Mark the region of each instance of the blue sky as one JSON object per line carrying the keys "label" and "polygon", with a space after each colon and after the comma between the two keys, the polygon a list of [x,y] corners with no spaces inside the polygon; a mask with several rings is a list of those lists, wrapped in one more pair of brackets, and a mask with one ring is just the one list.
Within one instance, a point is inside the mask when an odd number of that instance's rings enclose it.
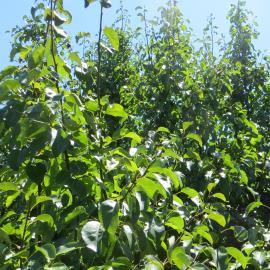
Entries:
{"label": "blue sky", "polygon": [[[202,37],[202,31],[206,24],[207,19],[212,12],[215,18],[215,23],[219,28],[219,33],[228,34],[229,25],[226,19],[226,15],[232,3],[237,3],[237,0],[179,0],[178,4],[185,18],[190,20],[190,26],[194,29],[194,34],[198,37]],[[26,14],[30,14],[30,9],[35,0],[13,0],[11,1],[4,1],[1,6],[0,15],[0,70],[8,64],[8,56],[10,49],[10,36],[4,32],[9,30],[17,24],[21,25],[24,23],[22,17]],[[67,30],[72,35],[79,31],[89,31],[94,37],[98,28],[98,20],[99,12],[98,3],[94,3],[86,9],[83,8],[83,0],[64,0],[65,8],[71,11],[73,18],[72,25],[68,26]],[[270,18],[269,14],[270,6],[270,0],[247,0],[247,8],[253,12],[259,25],[260,38],[255,43],[257,49],[270,51]],[[128,9],[131,15],[131,22],[134,27],[138,26],[139,20],[136,16],[135,8],[139,5],[147,8],[149,13],[149,17],[156,15],[158,7],[165,4],[168,0],[123,0],[125,8]],[[116,8],[119,8],[120,0],[112,0],[113,8],[105,10],[105,20],[104,25],[109,25],[114,21]]]}

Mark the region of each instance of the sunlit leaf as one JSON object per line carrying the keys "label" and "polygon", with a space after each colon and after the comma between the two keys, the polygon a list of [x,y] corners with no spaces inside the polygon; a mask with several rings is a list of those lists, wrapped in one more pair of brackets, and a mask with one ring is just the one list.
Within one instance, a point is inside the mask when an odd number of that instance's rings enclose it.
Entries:
{"label": "sunlit leaf", "polygon": [[101,224],[97,221],[90,221],[83,226],[81,234],[82,234],[82,238],[88,248],[95,252],[99,251],[98,250],[98,245],[102,237],[104,230]]}
{"label": "sunlit leaf", "polygon": [[244,269],[246,268],[248,260],[248,258],[244,256],[242,252],[238,249],[234,247],[227,247],[226,249],[229,255],[231,255],[235,260],[241,264]]}
{"label": "sunlit leaf", "polygon": [[200,135],[193,133],[188,133],[186,137],[190,139],[192,139],[198,142],[198,143],[202,148],[202,143],[203,145],[202,140],[200,136]]}
{"label": "sunlit leaf", "polygon": [[128,116],[123,107],[119,104],[115,104],[117,103],[111,105],[110,104],[105,112],[108,116],[109,115],[116,117],[127,118],[127,116]]}
{"label": "sunlit leaf", "polygon": [[253,202],[249,204],[248,205],[246,208],[247,215],[248,214],[250,214],[254,209],[259,207],[264,205],[263,204],[263,203],[259,201],[254,201],[256,202]]}
{"label": "sunlit leaf", "polygon": [[118,211],[119,211],[118,203],[116,201],[110,200],[106,200],[100,204],[99,214],[99,218],[104,228],[112,235],[114,235],[118,227],[119,223]]}
{"label": "sunlit leaf", "polygon": [[104,33],[110,42],[110,43],[115,50],[118,50],[119,48],[119,38],[117,33],[113,28],[109,27],[105,27],[103,30]]}
{"label": "sunlit leaf", "polygon": [[221,200],[224,202],[226,202],[227,201],[225,195],[222,193],[216,193],[212,195],[212,196]]}
{"label": "sunlit leaf", "polygon": [[175,247],[171,253],[171,258],[173,262],[179,269],[183,269],[184,267],[188,267],[190,264],[191,263],[185,252],[185,250],[181,247]]}
{"label": "sunlit leaf", "polygon": [[210,219],[216,222],[221,226],[224,227],[226,225],[226,221],[223,215],[219,214],[220,213],[211,212],[208,216],[207,215],[208,219]]}

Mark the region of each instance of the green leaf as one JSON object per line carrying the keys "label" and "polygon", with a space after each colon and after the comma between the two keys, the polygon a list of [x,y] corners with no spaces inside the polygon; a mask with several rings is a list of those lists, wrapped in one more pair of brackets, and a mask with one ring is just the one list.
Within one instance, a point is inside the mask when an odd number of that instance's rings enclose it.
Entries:
{"label": "green leaf", "polygon": [[201,147],[202,147],[202,143],[203,145],[201,137],[197,134],[193,133],[188,133],[186,137],[190,139],[192,139],[198,142]]}
{"label": "green leaf", "polygon": [[6,207],[9,208],[15,200],[21,193],[20,191],[17,191],[15,192],[9,196],[7,197],[6,202]]}
{"label": "green leaf", "polygon": [[164,174],[170,178],[174,186],[174,187],[176,190],[183,185],[180,177],[177,173],[178,172],[175,172],[168,168],[164,168],[162,172]]}
{"label": "green leaf", "polygon": [[34,164],[28,164],[25,169],[27,174],[32,181],[38,184],[39,182],[40,184],[43,180],[46,172],[46,168],[44,164],[42,163],[36,163]]}
{"label": "green leaf", "polygon": [[53,25],[53,28],[58,36],[62,38],[67,38],[68,36],[68,35],[62,28],[58,27],[55,25]]}
{"label": "green leaf", "polygon": [[118,204],[116,201],[110,200],[106,200],[100,204],[99,213],[98,211],[99,217],[99,219],[104,228],[107,230],[110,235],[114,235],[115,234],[119,224],[119,220],[118,213],[119,209]]}
{"label": "green leaf", "polygon": [[209,227],[204,225],[198,225],[194,230],[193,234],[195,235],[199,235],[203,238],[207,240],[212,246],[213,244],[213,240],[212,236],[209,232]]}
{"label": "green leaf", "polygon": [[222,152],[222,158],[224,162],[225,165],[233,169],[234,167],[234,162],[232,160],[230,155],[229,154],[225,154],[225,152]]}
{"label": "green leaf", "polygon": [[40,214],[42,215],[38,215],[34,220],[32,223],[33,223],[38,221],[47,223],[51,228],[54,226],[54,220],[52,216],[48,214]]}
{"label": "green leaf", "polygon": [[162,270],[164,269],[163,266],[160,261],[157,260],[157,258],[151,255],[147,255],[145,258],[145,259],[147,262],[147,264],[146,264],[144,269],[147,270]]}
{"label": "green leaf", "polygon": [[22,151],[18,150],[13,150],[9,155],[7,159],[8,161],[9,166],[14,170],[16,171],[19,170],[20,165],[25,161],[27,154],[26,150],[24,148]]}
{"label": "green leaf", "polygon": [[241,178],[240,177],[241,182],[245,184],[246,185],[248,185],[248,178],[246,172],[242,170],[240,170]]}
{"label": "green leaf", "polygon": [[186,194],[189,198],[193,198],[197,196],[198,196],[198,192],[194,189],[193,188],[185,187],[186,188],[182,188],[181,191],[182,193]]}
{"label": "green leaf", "polygon": [[184,249],[181,247],[175,247],[171,253],[171,259],[176,266],[180,269],[184,269],[182,268],[187,267],[190,265],[190,261],[186,254]]}
{"label": "green leaf", "polygon": [[128,116],[126,112],[125,112],[123,107],[119,104],[118,104],[114,103],[116,104],[109,105],[106,111],[105,110],[105,114],[110,115],[116,117],[127,118]]}
{"label": "green leaf", "polygon": [[20,85],[19,81],[12,79],[8,79],[6,80],[0,84],[0,101],[2,100],[6,100],[8,98],[9,94],[13,92],[13,90],[17,90],[19,89],[21,85]]}
{"label": "green leaf", "polygon": [[218,270],[223,270],[228,269],[227,257],[228,255],[226,250],[224,246],[223,248],[222,246],[218,248],[217,249],[213,255],[214,255],[215,265],[216,263],[217,269]]}
{"label": "green leaf", "polygon": [[226,225],[226,221],[223,215],[220,214],[215,212],[211,212],[211,213],[207,215],[208,219],[210,219],[216,222],[221,226],[224,227]]}
{"label": "green leaf", "polygon": [[66,224],[69,223],[80,215],[85,214],[86,214],[86,211],[84,207],[82,206],[78,206],[69,213],[67,215],[64,220],[64,221]]}
{"label": "green leaf", "polygon": [[12,210],[10,211],[9,211],[0,217],[0,224],[4,222],[6,220],[12,216],[16,215],[16,212]]}
{"label": "green leaf", "polygon": [[49,262],[54,259],[55,259],[56,255],[56,249],[54,245],[49,243],[47,244],[46,244],[40,247],[38,246],[36,246],[36,250],[40,252],[44,255],[48,262]]}
{"label": "green leaf", "polygon": [[39,196],[35,198],[35,201],[33,205],[32,205],[30,210],[32,211],[35,207],[41,203],[53,200],[49,197],[45,196]]}
{"label": "green leaf", "polygon": [[72,175],[82,175],[86,173],[88,169],[88,167],[86,163],[78,160],[72,160],[70,163],[70,171]]}
{"label": "green leaf", "polygon": [[184,227],[184,221],[182,217],[178,216],[176,216],[169,218],[165,224],[165,225],[174,229],[178,231],[179,232],[181,232]]}
{"label": "green leaf", "polygon": [[165,127],[159,127],[157,130],[157,132],[161,132],[170,133],[169,129]]}
{"label": "green leaf", "polygon": [[249,204],[248,205],[246,208],[246,213],[249,214],[256,208],[261,207],[259,206],[263,206],[263,203],[259,201],[255,201],[257,202],[253,202]]}
{"label": "green leaf", "polygon": [[259,133],[255,123],[246,119],[245,118],[243,122],[251,129],[254,134],[259,135]]}
{"label": "green leaf", "polygon": [[186,131],[192,124],[193,126],[193,122],[189,121],[190,122],[183,122],[182,126],[184,131]]}
{"label": "green leaf", "polygon": [[244,256],[242,252],[238,249],[234,247],[227,247],[226,249],[229,255],[231,255],[235,260],[241,264],[244,269],[246,268],[248,260],[248,258]]}
{"label": "green leaf", "polygon": [[32,69],[39,65],[39,64],[43,62],[42,61],[44,56],[45,51],[45,47],[44,46],[40,46],[36,48],[32,51],[32,52],[29,58],[28,63],[30,69]]}
{"label": "green leaf", "polygon": [[160,263],[152,262],[150,262],[146,264],[144,270],[162,270],[164,269]]}
{"label": "green leaf", "polygon": [[85,103],[85,105],[86,109],[92,112],[98,111],[99,109],[98,101],[96,100],[89,100],[89,101]]}
{"label": "green leaf", "polygon": [[196,264],[190,267],[191,270],[209,270],[209,268],[203,264],[197,263],[199,264]]}
{"label": "green leaf", "polygon": [[225,202],[227,201],[225,195],[222,193],[216,193],[212,195],[212,196],[221,200]]}
{"label": "green leaf", "polygon": [[113,28],[109,27],[105,27],[103,30],[104,33],[108,39],[110,43],[115,50],[118,50],[119,48],[119,38],[117,33]]}
{"label": "green leaf", "polygon": [[235,237],[239,242],[243,242],[247,240],[248,238],[248,232],[244,227],[240,226],[233,226],[229,228],[232,229],[234,233]]}
{"label": "green leaf", "polygon": [[70,242],[68,243],[67,243],[58,247],[57,248],[56,256],[60,256],[65,255],[69,253],[82,247],[82,244],[77,242]]}
{"label": "green leaf", "polygon": [[56,11],[53,11],[54,22],[56,26],[59,26],[67,22],[67,19],[60,14]]}
{"label": "green leaf", "polygon": [[74,52],[70,52],[72,53],[69,53],[69,60],[72,60],[70,61],[77,63],[80,67],[82,64],[81,60],[78,54]]}
{"label": "green leaf", "polygon": [[71,268],[68,268],[65,264],[61,263],[56,263],[52,265],[49,267],[45,267],[45,270],[68,270]]}
{"label": "green leaf", "polygon": [[4,230],[0,228],[0,243],[4,243],[9,244],[11,243],[9,236]]}
{"label": "green leaf", "polygon": [[96,1],[97,0],[84,0],[84,6],[86,9],[89,5],[90,4]]}
{"label": "green leaf", "polygon": [[213,189],[217,186],[217,183],[210,183],[207,185],[207,189],[209,193],[211,193]]}
{"label": "green leaf", "polygon": [[130,132],[126,134],[125,133],[124,137],[129,138],[130,138],[136,142],[137,143],[141,143],[142,140],[141,137],[134,132]]}
{"label": "green leaf", "polygon": [[99,251],[98,250],[98,245],[101,239],[104,232],[104,229],[101,224],[97,221],[91,221],[89,222],[83,226],[81,234],[82,234],[82,238],[88,248],[95,252]]}
{"label": "green leaf", "polygon": [[121,268],[121,270],[123,266],[125,268],[129,268],[131,267],[131,263],[129,259],[126,257],[119,257],[115,259],[110,263],[109,264],[109,265],[116,268],[116,269],[120,268],[119,269]]}
{"label": "green leaf", "polygon": [[160,194],[164,196],[162,197],[167,197],[166,193],[163,187],[156,181],[150,180],[152,179],[147,178],[143,177],[145,178],[140,178],[137,182],[136,189],[139,191],[144,191],[150,199],[154,199],[153,198],[155,194]]}
{"label": "green leaf", "polygon": [[55,157],[59,156],[62,153],[66,150],[67,146],[67,141],[65,132],[62,130],[58,130],[57,135],[52,145],[52,151]]}
{"label": "green leaf", "polygon": [[1,182],[0,185],[0,191],[19,191],[19,186],[13,183],[9,182]]}
{"label": "green leaf", "polygon": [[181,157],[171,149],[166,149],[162,155],[163,156],[167,157],[171,157],[177,160],[181,161]]}

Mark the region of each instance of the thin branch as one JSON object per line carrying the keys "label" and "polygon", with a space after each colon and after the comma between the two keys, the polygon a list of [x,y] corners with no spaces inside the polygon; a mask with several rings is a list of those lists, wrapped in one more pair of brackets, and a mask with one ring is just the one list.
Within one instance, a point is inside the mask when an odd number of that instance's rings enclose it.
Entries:
{"label": "thin branch", "polygon": [[[101,41],[102,33],[103,13],[103,6],[101,3],[100,16],[99,30],[98,41],[98,65],[97,82],[96,87],[97,85],[97,93],[99,110],[99,114],[98,117],[100,122],[101,120],[102,111],[101,98],[101,54]],[[99,142],[99,151],[101,155],[103,148],[103,146],[102,129],[100,127]],[[102,165],[102,161],[100,158],[99,163],[99,172],[101,181],[104,182],[104,177]],[[106,197],[105,191],[104,194]]]}
{"label": "thin branch", "polygon": [[102,30],[103,12],[103,7],[101,4],[100,17],[99,31],[98,40],[98,66],[97,83],[97,93],[98,99],[99,111],[99,115],[101,112],[101,101],[100,103],[101,95],[101,61],[101,40]]}
{"label": "thin branch", "polygon": [[[60,94],[60,90],[58,78],[58,66],[56,60],[55,54],[55,50],[57,50],[54,43],[54,33],[53,26],[54,28],[53,17],[53,12],[56,6],[56,4],[57,0],[51,0],[50,3],[50,13],[51,11],[50,26],[51,44],[51,53],[53,60],[54,66],[54,70],[56,74],[57,77],[55,79],[55,84],[57,91],[58,94]],[[63,107],[63,103],[61,98],[60,102],[60,106],[61,118],[64,131],[65,129],[65,125]],[[67,169],[70,170],[70,165],[69,158],[67,150],[64,151],[64,156]]]}

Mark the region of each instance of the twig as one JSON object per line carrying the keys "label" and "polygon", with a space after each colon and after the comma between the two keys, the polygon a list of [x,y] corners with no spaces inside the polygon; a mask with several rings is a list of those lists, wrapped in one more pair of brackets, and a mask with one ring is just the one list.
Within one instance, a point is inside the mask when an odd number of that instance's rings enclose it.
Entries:
{"label": "twig", "polygon": [[[57,76],[58,76],[58,66],[56,61],[55,54],[54,50],[56,49],[55,46],[54,41],[53,22],[53,12],[56,6],[56,4],[57,0],[51,0],[50,3],[50,10],[51,14],[50,23],[51,44],[51,52],[53,60],[54,65],[54,69]],[[65,125],[63,107],[63,103],[61,99],[60,102],[61,120],[62,122],[63,128],[65,131]],[[65,150],[64,153],[64,157],[67,169],[70,170],[70,165],[69,158],[67,150]],[[57,91],[58,94],[60,94],[60,90],[58,78],[55,79],[55,84]]]}

